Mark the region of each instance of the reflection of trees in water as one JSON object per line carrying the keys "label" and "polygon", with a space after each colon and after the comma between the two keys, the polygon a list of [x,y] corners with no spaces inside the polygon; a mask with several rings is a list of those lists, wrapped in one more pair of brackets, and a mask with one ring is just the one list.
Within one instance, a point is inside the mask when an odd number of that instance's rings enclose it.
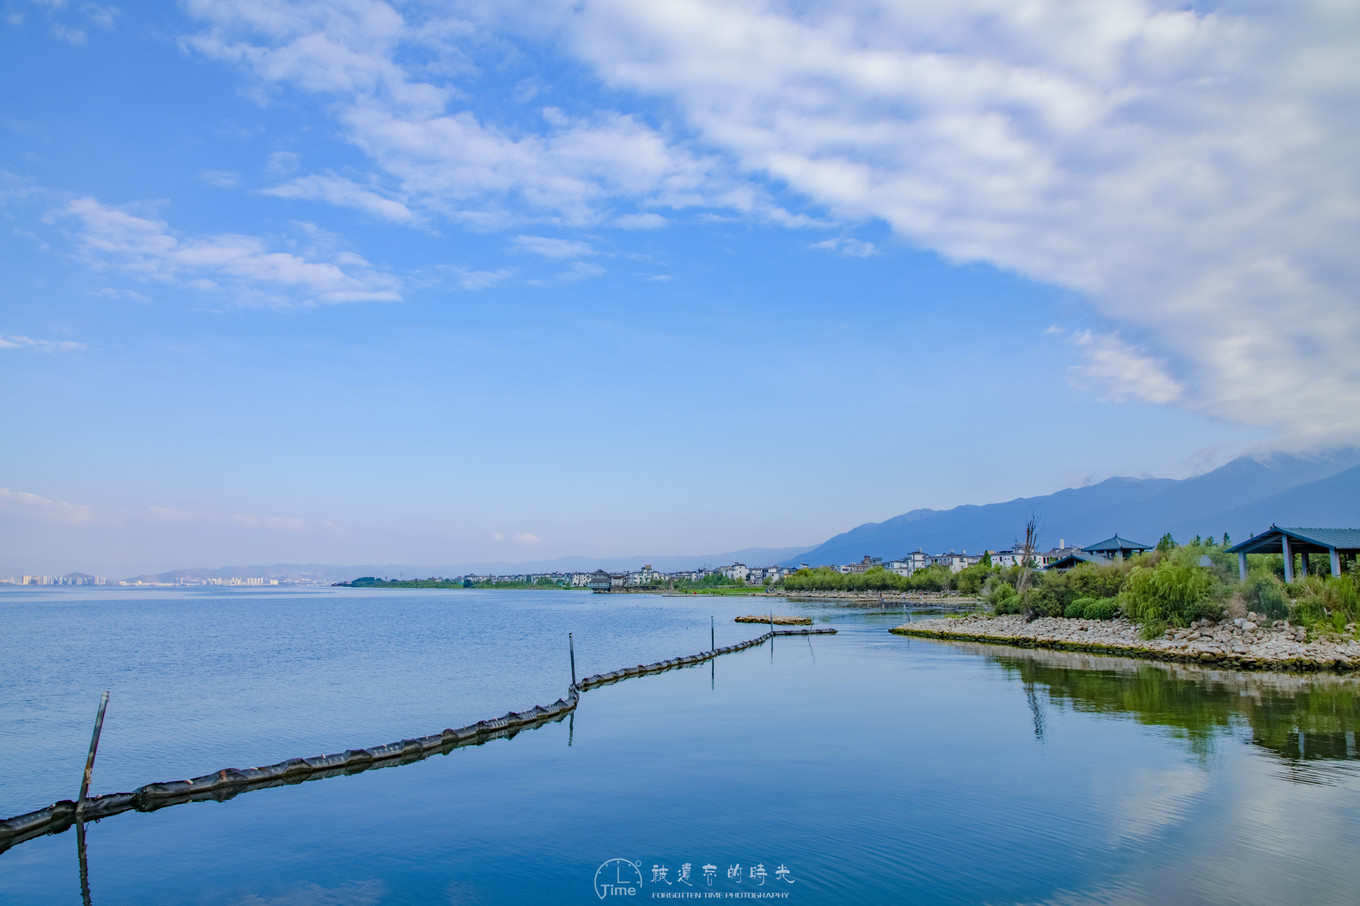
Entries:
{"label": "reflection of trees in water", "polygon": [[[1082,654],[1023,650],[999,655],[991,646],[975,646],[1024,683],[1035,722],[1036,737],[1043,738],[1043,715],[1034,699],[1034,686],[1043,685],[1051,704],[1078,712],[1126,714],[1146,725],[1170,728],[1187,741],[1192,751],[1204,759],[1212,753],[1215,740],[1237,726],[1248,729],[1250,742],[1292,764],[1360,759],[1357,732],[1360,728],[1360,678],[1320,674],[1308,675],[1244,672]],[[1292,779],[1317,782],[1317,764],[1306,770],[1289,772]]]}

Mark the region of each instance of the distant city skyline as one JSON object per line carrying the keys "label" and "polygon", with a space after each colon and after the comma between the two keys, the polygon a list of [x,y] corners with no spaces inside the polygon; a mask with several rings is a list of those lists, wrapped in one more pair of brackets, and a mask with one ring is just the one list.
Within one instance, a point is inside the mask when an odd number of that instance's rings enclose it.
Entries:
{"label": "distant city skyline", "polygon": [[1044,494],[1117,475],[1186,478],[1248,453],[1315,451],[1360,443],[1359,138],[1348,101],[1360,95],[1360,22],[1330,3],[1196,6],[1139,2],[893,4],[861,0],[820,10],[779,2],[320,3],[230,4],[188,0],[177,5],[9,3],[0,19],[0,70],[10,88],[0,126],[0,418],[0,575],[87,572],[116,577],[221,563],[499,563],[814,544],[857,525],[907,512]]}

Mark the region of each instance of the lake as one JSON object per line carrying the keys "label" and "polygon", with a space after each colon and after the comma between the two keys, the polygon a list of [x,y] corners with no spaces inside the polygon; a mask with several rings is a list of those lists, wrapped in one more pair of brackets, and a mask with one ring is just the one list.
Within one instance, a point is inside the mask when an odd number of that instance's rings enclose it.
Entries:
{"label": "lake", "polygon": [[[838,635],[783,638],[704,664],[587,691],[571,718],[418,763],[107,819],[86,827],[89,902],[234,904],[591,903],[670,899],[760,899],[796,903],[1355,903],[1360,885],[1360,681],[1354,678],[1241,673],[1096,656],[892,637],[903,613],[776,600],[775,612],[808,616]],[[559,699],[570,684],[567,633],[573,634],[578,677],[707,650],[713,616],[719,646],[761,635],[763,626],[733,623],[734,615],[769,610],[769,600],[534,591],[47,588],[0,588],[0,817],[76,797],[100,691],[112,693],[91,787],[95,794],[423,735]],[[0,854],[0,903],[81,903],[83,886],[75,832],[28,840]]]}

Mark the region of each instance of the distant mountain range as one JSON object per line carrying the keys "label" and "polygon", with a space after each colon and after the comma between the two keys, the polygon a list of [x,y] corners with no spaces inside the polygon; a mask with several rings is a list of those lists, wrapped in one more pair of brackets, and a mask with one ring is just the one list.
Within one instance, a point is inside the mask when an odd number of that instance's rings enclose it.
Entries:
{"label": "distant mountain range", "polygon": [[664,572],[720,566],[740,561],[750,565],[845,564],[869,555],[891,559],[919,549],[932,553],[1012,548],[1031,515],[1038,518],[1042,547],[1090,544],[1116,534],[1153,545],[1166,531],[1182,542],[1197,534],[1242,540],[1272,525],[1360,527],[1360,449],[1347,449],[1312,458],[1277,455],[1265,459],[1239,458],[1209,473],[1184,480],[1113,478],[1090,486],[992,504],[959,506],[948,510],[917,509],[878,523],[865,523],[813,547],[753,548],[706,555],[662,555],[601,558],[570,557],[528,562],[474,562],[437,565],[403,564],[359,565],[282,564],[179,570],[133,577],[132,581],[172,583],[187,580],[265,578],[287,583],[344,581],[365,575],[412,578],[636,569],[647,563]]}
{"label": "distant mountain range", "polygon": [[961,506],[946,510],[917,509],[878,523],[867,523],[840,534],[809,551],[780,561],[784,566],[856,563],[865,555],[892,559],[921,548],[928,553],[1012,548],[1031,515],[1037,518],[1043,546],[1091,544],[1117,534],[1132,540],[1153,544],[1168,531],[1181,543],[1196,535],[1221,537],[1226,532],[1238,542],[1272,525],[1360,527],[1360,449],[1346,449],[1313,459],[1279,455],[1262,460],[1241,457],[1209,473],[1184,480],[1113,478],[1087,487],[1064,490],[1049,495],[978,506]]}

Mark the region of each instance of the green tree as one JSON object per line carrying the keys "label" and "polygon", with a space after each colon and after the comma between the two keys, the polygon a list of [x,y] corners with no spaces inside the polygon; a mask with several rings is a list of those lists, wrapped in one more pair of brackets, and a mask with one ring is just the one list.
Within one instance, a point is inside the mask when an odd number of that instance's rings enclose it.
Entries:
{"label": "green tree", "polygon": [[1158,636],[1168,623],[1183,626],[1193,619],[1205,618],[1220,619],[1223,613],[1221,599],[1226,590],[1217,580],[1213,571],[1200,568],[1191,559],[1167,557],[1153,567],[1139,566],[1132,568],[1119,595],[1119,607],[1133,620],[1143,624],[1145,637]]}
{"label": "green tree", "polygon": [[960,571],[955,577],[955,585],[960,592],[968,595],[978,594],[990,573],[990,565],[979,562]]}
{"label": "green tree", "polygon": [[1168,532],[1163,535],[1156,545],[1156,550],[1163,553],[1168,553],[1172,551],[1176,548],[1176,543],[1173,538],[1171,533]]}

